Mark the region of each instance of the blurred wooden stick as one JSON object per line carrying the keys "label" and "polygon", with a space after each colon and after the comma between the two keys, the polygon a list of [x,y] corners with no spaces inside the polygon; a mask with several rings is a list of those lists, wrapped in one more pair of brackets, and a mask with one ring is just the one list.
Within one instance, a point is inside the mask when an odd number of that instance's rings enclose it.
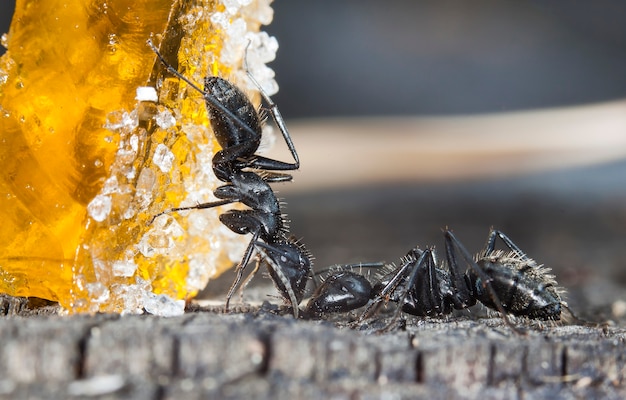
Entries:
{"label": "blurred wooden stick", "polygon": [[[297,183],[280,186],[280,191],[313,190],[317,188],[399,181],[433,181],[480,178],[520,174],[557,168],[587,165],[626,157],[626,101],[614,102],[565,108],[471,116],[326,119],[287,122],[302,161],[301,169],[293,175]],[[269,155],[280,159],[290,159],[284,145],[278,141]]]}

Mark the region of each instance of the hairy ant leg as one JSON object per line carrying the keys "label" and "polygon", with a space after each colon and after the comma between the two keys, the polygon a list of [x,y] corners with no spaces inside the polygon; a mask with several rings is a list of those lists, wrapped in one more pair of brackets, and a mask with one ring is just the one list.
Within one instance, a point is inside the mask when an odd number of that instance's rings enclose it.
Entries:
{"label": "hairy ant leg", "polygon": [[526,260],[530,258],[510,239],[507,235],[500,231],[492,228],[489,234],[485,244],[482,251],[486,254],[490,254],[494,252],[497,238],[500,238],[507,248],[511,251],[517,254],[520,258]]}
{"label": "hairy ant leg", "polygon": [[267,243],[258,241],[254,244],[262,255],[263,261],[267,264],[268,270],[273,282],[285,301],[289,302],[293,309],[294,318],[299,318],[299,310],[298,306],[304,295],[307,283],[311,275],[311,256],[301,243],[292,238],[277,243]]}
{"label": "hairy ant leg", "polygon": [[357,322],[359,324],[372,315],[382,304],[391,301],[398,304],[393,315],[381,331],[387,330],[396,320],[402,311],[406,313],[418,316],[437,316],[450,314],[453,309],[462,309],[476,304],[471,292],[463,280],[459,281],[453,271],[456,267],[450,267],[449,272],[438,267],[435,251],[431,248],[423,250],[414,247],[404,258],[400,267],[385,277],[373,287],[377,295],[365,310]]}
{"label": "hairy ant leg", "polygon": [[294,163],[277,162],[273,160],[263,157],[257,157],[250,166],[258,169],[269,170],[294,170],[299,169],[300,161],[294,144],[288,131],[282,115],[277,106],[250,72],[247,61],[247,55],[244,59],[245,68],[248,79],[254,84],[264,100],[267,104],[267,108],[274,122],[279,129],[284,140],[287,145],[294,160]]}

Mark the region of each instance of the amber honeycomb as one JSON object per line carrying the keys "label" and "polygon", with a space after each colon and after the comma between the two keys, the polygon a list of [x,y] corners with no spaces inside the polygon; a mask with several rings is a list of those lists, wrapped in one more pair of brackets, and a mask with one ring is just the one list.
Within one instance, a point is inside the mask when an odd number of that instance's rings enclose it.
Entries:
{"label": "amber honeycomb", "polygon": [[[154,215],[169,207],[211,200],[211,192],[218,184],[210,169],[212,155],[216,150],[201,96],[164,71],[145,41],[152,36],[166,57],[191,79],[200,82],[208,73],[235,79],[241,75],[241,58],[248,41],[266,52],[275,51],[275,42],[257,30],[272,18],[268,0],[243,6],[231,1],[228,9],[220,1],[124,0],[18,0],[9,33],[3,39],[9,51],[0,59],[0,177],[0,217],[3,222],[0,239],[0,292],[15,296],[32,296],[57,301],[70,312],[160,312],[160,306],[170,304],[176,312],[182,311],[182,299],[190,298],[212,278],[230,267],[241,255],[245,238],[234,235],[218,223],[218,210],[206,210],[195,215],[166,215],[149,224]],[[138,97],[137,87],[157,86],[159,102]]]}

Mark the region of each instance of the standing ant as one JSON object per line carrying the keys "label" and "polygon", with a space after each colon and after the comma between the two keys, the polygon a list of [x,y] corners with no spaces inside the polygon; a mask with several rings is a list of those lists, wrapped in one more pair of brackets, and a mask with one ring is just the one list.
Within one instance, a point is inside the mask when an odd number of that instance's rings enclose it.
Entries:
{"label": "standing ant", "polygon": [[[549,269],[539,265],[525,254],[508,236],[497,230],[491,230],[484,247],[474,258],[452,233],[447,228],[444,232],[446,262],[438,262],[434,248],[423,249],[413,248],[402,260],[401,265],[385,275],[372,285],[366,277],[343,267],[329,275],[316,290],[305,308],[305,315],[317,318],[326,314],[351,311],[365,306],[365,310],[355,323],[359,324],[372,315],[382,305],[390,301],[399,303],[389,327],[400,311],[417,316],[438,316],[450,314],[454,308],[458,310],[473,306],[478,301],[488,307],[499,311],[508,325],[516,329],[507,318],[507,314],[542,320],[559,320],[562,307],[567,307],[560,297],[563,290],[558,287],[553,275],[549,274]],[[497,237],[501,239],[508,251],[495,250]]]}
{"label": "standing ant", "polygon": [[[245,210],[229,210],[219,216],[221,222],[234,232],[241,235],[252,234],[252,237],[236,270],[236,277],[227,294],[225,309],[228,310],[230,299],[241,281],[245,269],[256,249],[258,255],[256,267],[250,275],[250,279],[258,270],[262,259],[268,267],[272,280],[284,299],[290,303],[293,309],[294,317],[298,318],[299,312],[298,305],[303,297],[307,281],[311,273],[311,257],[302,244],[288,236],[288,230],[278,200],[269,183],[292,180],[292,175],[274,172],[299,169],[299,157],[278,108],[246,68],[248,77],[258,89],[276,125],[280,130],[293,158],[292,164],[260,156],[256,153],[261,143],[263,118],[243,92],[225,79],[213,76],[205,78],[204,90],[181,74],[166,61],[150,39],[148,44],[168,71],[184,81],[203,96],[215,137],[221,148],[214,156],[212,161],[214,173],[219,180],[228,183],[214,190],[214,195],[221,200],[185,207],[170,208],[154,216],[152,220],[163,214],[180,211],[211,208],[238,202],[250,207]],[[263,171],[262,175],[249,169]]]}

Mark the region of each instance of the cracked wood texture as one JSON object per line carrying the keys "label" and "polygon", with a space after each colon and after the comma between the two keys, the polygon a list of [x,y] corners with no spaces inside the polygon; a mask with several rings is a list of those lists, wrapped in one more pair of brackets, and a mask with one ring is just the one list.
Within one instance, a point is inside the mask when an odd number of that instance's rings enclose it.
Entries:
{"label": "cracked wood texture", "polygon": [[0,398],[123,398],[146,399],[211,398],[274,398],[282,399],[375,398],[392,395],[401,398],[623,398],[626,394],[626,356],[624,349],[626,333],[624,329],[572,326],[531,326],[525,336],[516,335],[497,318],[471,320],[464,316],[447,319],[411,320],[401,329],[381,335],[375,334],[367,327],[360,331],[341,329],[327,322],[295,321],[292,317],[274,314],[276,310],[267,304],[259,309],[225,315],[209,311],[189,312],[182,317],[124,316],[106,315],[61,317],[54,315],[14,316],[3,318],[0,328],[3,345],[0,351]]}

